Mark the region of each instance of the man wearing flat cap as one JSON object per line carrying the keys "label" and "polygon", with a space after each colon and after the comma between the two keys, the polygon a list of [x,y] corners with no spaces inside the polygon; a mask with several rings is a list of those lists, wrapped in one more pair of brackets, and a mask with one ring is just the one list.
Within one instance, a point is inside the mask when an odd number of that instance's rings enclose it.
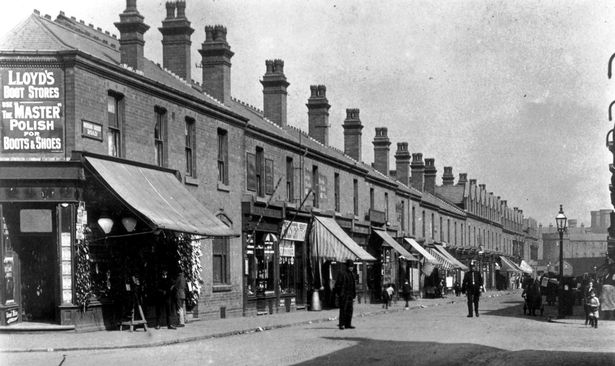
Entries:
{"label": "man wearing flat cap", "polygon": [[339,304],[340,308],[339,315],[339,329],[354,329],[355,327],[351,325],[353,312],[353,302],[356,295],[354,268],[354,264],[353,260],[349,259],[346,262],[345,270],[341,271],[338,275],[335,285],[335,291],[339,298]]}
{"label": "man wearing flat cap", "polygon": [[481,290],[483,285],[483,281],[482,277],[480,273],[475,267],[475,261],[471,261],[469,267],[469,271],[465,273],[462,284],[462,293],[465,293],[467,297],[467,301],[468,313],[467,317],[473,317],[473,310],[476,317],[479,317],[479,302]]}

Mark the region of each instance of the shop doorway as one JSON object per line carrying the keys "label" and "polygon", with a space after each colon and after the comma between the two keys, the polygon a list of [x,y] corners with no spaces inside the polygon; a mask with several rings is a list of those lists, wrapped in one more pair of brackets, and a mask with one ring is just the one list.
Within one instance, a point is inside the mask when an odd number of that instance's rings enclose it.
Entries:
{"label": "shop doorway", "polygon": [[15,238],[15,250],[20,258],[22,318],[23,321],[47,322],[53,322],[55,319],[56,278],[56,245],[53,233],[52,234],[20,235]]}
{"label": "shop doorway", "polygon": [[16,282],[14,283],[22,321],[43,322],[55,323],[59,292],[59,276],[57,268],[58,257],[57,248],[56,213],[55,205],[44,204],[17,204],[3,206],[8,229],[8,233],[15,255]]}

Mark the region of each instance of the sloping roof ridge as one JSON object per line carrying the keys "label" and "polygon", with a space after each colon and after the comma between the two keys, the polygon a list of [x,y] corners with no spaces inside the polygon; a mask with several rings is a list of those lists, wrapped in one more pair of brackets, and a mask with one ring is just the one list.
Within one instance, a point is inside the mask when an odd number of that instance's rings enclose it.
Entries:
{"label": "sloping roof ridge", "polygon": [[[264,116],[264,112],[256,107],[235,97],[231,96],[231,99],[236,102],[240,104],[258,114],[264,119],[266,119]],[[269,121],[272,123],[274,122]]]}
{"label": "sloping roof ridge", "polygon": [[434,199],[440,203],[442,203],[459,212],[460,213],[466,213],[454,204],[449,202],[445,199],[435,194],[433,194],[429,192],[422,192],[432,197],[434,197]]}
{"label": "sloping roof ridge", "polygon": [[44,24],[43,25],[43,20],[46,21],[53,22],[50,15],[41,16],[40,12],[36,9],[34,9],[31,15],[22,23],[18,24],[18,26],[26,23],[28,19],[32,19],[39,24],[43,32],[44,32],[57,42],[57,44],[62,45],[71,49],[74,48],[62,41],[60,37],[59,37]]}
{"label": "sloping roof ridge", "polygon": [[[115,41],[119,42],[117,35],[105,30],[100,27],[96,27],[91,23],[86,24],[84,20],[80,19],[77,22],[77,18],[73,16],[67,16],[64,11],[60,10],[58,17],[62,17],[77,25],[80,24],[89,28],[94,34],[88,34],[83,30],[77,27],[73,28],[68,27],[65,25],[56,21],[57,19],[53,21],[56,24],[65,28],[70,29],[77,32],[82,35],[86,36],[88,38],[96,41],[107,47],[117,50],[119,49],[119,46],[114,43],[110,43],[102,37],[111,38]],[[101,37],[98,37],[97,34],[100,34]]]}

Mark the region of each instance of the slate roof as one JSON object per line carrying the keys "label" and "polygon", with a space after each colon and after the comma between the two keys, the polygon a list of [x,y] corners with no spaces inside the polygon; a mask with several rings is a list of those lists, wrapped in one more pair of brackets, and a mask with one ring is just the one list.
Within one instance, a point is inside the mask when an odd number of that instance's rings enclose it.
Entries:
{"label": "slate roof", "polygon": [[[77,50],[101,60],[119,66],[120,60],[119,41],[100,30],[88,27],[86,32],[84,26],[71,18],[67,18],[61,14],[58,22],[51,20],[51,17],[43,16],[33,13],[29,17],[6,34],[4,38],[0,39],[0,50],[9,51],[56,51]],[[214,98],[196,89],[189,83],[168,71],[150,60],[145,59],[142,72],[131,70],[142,75],[155,82],[172,88],[208,103],[224,107],[224,105]]]}
{"label": "slate roof", "polygon": [[463,203],[465,187],[465,185],[444,185],[436,187],[436,195],[437,195],[450,202],[457,204]]}

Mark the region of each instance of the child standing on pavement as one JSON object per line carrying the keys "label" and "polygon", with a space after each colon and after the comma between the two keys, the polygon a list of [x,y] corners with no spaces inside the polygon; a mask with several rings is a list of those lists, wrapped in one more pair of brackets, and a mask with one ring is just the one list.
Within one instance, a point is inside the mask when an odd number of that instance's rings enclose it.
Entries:
{"label": "child standing on pavement", "polygon": [[587,304],[589,315],[589,322],[591,327],[597,328],[598,326],[599,312],[599,308],[600,304],[599,300],[596,296],[594,290],[590,290]]}

